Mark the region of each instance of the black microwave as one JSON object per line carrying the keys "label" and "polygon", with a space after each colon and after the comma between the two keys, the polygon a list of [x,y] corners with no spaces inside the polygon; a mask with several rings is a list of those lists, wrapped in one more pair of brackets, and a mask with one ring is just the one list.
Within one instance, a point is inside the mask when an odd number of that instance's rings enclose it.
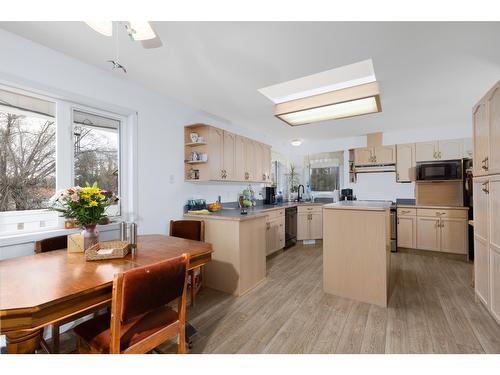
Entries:
{"label": "black microwave", "polygon": [[416,167],[417,181],[431,181],[454,180],[462,180],[462,160],[448,160],[446,161],[440,161],[418,162]]}

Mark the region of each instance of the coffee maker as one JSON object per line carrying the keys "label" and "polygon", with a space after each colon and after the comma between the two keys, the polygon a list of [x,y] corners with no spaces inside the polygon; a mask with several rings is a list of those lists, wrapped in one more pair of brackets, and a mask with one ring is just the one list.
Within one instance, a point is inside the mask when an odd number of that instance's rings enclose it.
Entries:
{"label": "coffee maker", "polygon": [[355,200],[355,198],[353,195],[353,189],[347,188],[348,189],[343,189],[341,190],[340,201],[349,200]]}
{"label": "coffee maker", "polygon": [[276,195],[276,187],[265,187],[265,193],[264,204],[268,205],[272,205],[277,204]]}

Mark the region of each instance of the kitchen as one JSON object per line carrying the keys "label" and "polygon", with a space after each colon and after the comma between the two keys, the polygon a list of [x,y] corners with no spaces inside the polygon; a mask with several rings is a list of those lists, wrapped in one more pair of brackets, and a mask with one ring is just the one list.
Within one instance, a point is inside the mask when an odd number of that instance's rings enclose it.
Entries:
{"label": "kitchen", "polygon": [[[466,23],[229,23],[151,22],[158,35],[170,42],[146,52],[130,35],[130,24],[114,23],[122,34],[111,40],[85,22],[51,23],[0,23],[0,41],[13,57],[0,63],[0,109],[6,113],[53,120],[57,168],[47,190],[76,185],[81,177],[74,165],[83,128],[113,133],[114,168],[94,168],[112,175],[121,198],[109,222],[96,223],[102,240],[117,240],[125,226],[133,223],[134,237],[164,236],[178,253],[190,246],[177,240],[195,241],[204,254],[193,254],[184,289],[186,352],[197,354],[228,353],[253,354],[332,353],[500,353],[500,278],[499,199],[500,71],[487,57],[498,52],[484,46],[498,42],[498,24]],[[51,259],[51,254],[33,254],[38,242],[57,236],[78,236],[79,229],[45,209],[18,210],[13,203],[0,216],[0,270],[11,270],[24,260]],[[104,46],[105,41],[119,44],[129,74],[99,56],[84,57],[81,51]],[[78,321],[61,324],[61,353],[76,352],[75,327],[91,317],[78,316]],[[64,74],[39,74],[22,64],[25,53],[45,67],[60,65]],[[20,320],[15,316],[8,321],[9,337],[0,336],[1,350],[23,349],[12,333]],[[80,35],[83,47],[63,46],[54,35]],[[115,269],[94,266],[107,274],[96,288],[112,287]],[[50,344],[55,336],[46,330],[55,320],[50,316],[36,327]],[[2,319],[12,311],[16,301],[5,286],[0,297],[13,303],[0,310]],[[69,273],[69,266],[91,268],[90,263],[69,261],[65,275],[82,276],[81,268]],[[490,43],[475,45],[472,58],[464,45],[485,35]],[[151,261],[138,246],[127,258]],[[164,354],[179,350],[164,342],[153,349]],[[205,48],[183,48],[195,39]],[[77,123],[79,112],[93,115]],[[65,260],[75,256],[60,250],[59,255]],[[78,142],[69,146],[63,141],[76,137]],[[96,92],[94,82],[102,82],[102,91]],[[324,49],[324,45],[337,45],[336,51]],[[132,264],[116,262],[125,271]],[[152,248],[155,257],[167,254]],[[89,77],[86,85],[76,77]]]}

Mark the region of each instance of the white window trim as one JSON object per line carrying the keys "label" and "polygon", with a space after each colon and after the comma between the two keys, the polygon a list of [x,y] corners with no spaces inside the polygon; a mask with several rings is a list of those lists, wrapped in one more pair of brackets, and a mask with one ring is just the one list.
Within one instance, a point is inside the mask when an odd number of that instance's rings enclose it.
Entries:
{"label": "white window trim", "polygon": [[[128,109],[117,110],[117,107],[104,103],[88,105],[86,101],[57,95],[52,93],[11,84],[10,82],[0,81],[0,89],[23,94],[54,102],[56,106],[56,191],[63,189],[74,184],[73,157],[73,138],[72,129],[73,125],[72,118],[74,109],[85,111],[96,114],[119,119],[121,124],[120,135],[120,172],[121,216],[112,218],[116,221],[137,221],[137,156],[138,113],[134,110]],[[52,236],[76,233],[78,229],[67,230],[63,228],[64,220],[61,216],[58,221],[58,227],[6,235],[0,235],[0,247],[25,243]],[[99,226],[101,231],[114,230],[118,229],[118,224],[114,222],[107,225]],[[59,157],[62,151],[66,157]]]}

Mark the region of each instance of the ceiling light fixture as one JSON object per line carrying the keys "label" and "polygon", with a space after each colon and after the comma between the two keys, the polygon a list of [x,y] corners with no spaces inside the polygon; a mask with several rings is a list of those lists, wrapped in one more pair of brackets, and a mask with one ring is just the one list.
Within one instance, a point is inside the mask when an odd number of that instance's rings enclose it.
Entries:
{"label": "ceiling light fixture", "polygon": [[101,34],[109,37],[112,36],[113,32],[113,28],[112,21],[85,21],[86,24],[90,27],[97,32]]}
{"label": "ceiling light fixture", "polygon": [[292,146],[296,146],[297,147],[301,145],[302,144],[302,140],[300,139],[295,139],[290,142]]}
{"label": "ceiling light fixture", "polygon": [[302,125],[315,122],[345,118],[380,112],[381,108],[378,84],[377,82],[370,83],[334,91],[309,97],[276,104],[275,111],[275,116],[292,126]]}
{"label": "ceiling light fixture", "polygon": [[156,35],[148,21],[130,21],[127,26],[127,30],[129,35],[132,39],[136,41],[140,41],[154,39]]}

